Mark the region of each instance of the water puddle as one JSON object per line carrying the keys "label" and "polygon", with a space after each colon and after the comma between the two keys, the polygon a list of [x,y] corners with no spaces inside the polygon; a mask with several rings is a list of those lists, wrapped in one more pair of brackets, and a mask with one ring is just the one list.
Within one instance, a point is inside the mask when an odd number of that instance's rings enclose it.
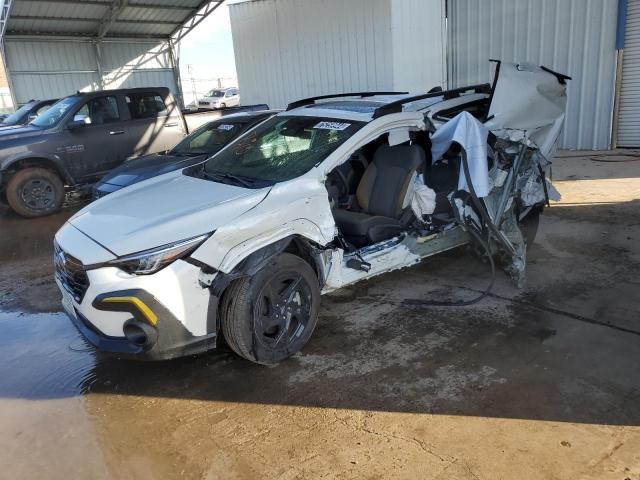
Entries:
{"label": "water puddle", "polygon": [[96,363],[96,356],[94,351],[82,338],[72,325],[64,313],[40,313],[0,312],[0,398],[18,398],[43,399],[76,396],[86,392],[95,380],[94,370]]}

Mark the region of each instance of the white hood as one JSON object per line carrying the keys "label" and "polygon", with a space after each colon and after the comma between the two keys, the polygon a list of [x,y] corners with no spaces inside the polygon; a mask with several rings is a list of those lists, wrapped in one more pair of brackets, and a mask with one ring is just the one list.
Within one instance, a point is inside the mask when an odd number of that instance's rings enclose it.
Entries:
{"label": "white hood", "polygon": [[144,181],[106,196],[87,206],[69,220],[73,226],[118,256],[134,253],[214,231],[220,226],[228,223],[262,201],[271,188],[249,189],[186,176],[177,171]]}

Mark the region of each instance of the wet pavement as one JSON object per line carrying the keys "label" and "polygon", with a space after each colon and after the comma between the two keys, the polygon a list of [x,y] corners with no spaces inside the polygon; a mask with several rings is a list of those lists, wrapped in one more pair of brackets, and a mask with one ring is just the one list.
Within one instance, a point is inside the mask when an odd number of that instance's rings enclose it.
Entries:
{"label": "wet pavement", "polygon": [[284,478],[583,478],[640,479],[640,160],[565,153],[553,169],[563,200],[545,213],[536,244],[531,249],[527,288],[519,292],[499,271],[493,294],[477,305],[461,308],[416,308],[402,303],[405,298],[469,298],[487,285],[489,268],[461,249],[426,261],[415,268],[394,272],[323,298],[318,328],[304,352],[279,366],[256,366],[224,351],[158,363],[120,361],[97,353],[81,339],[62,312],[52,273],[52,236],[74,209],[44,219],[26,220],[0,209],[0,478]]}

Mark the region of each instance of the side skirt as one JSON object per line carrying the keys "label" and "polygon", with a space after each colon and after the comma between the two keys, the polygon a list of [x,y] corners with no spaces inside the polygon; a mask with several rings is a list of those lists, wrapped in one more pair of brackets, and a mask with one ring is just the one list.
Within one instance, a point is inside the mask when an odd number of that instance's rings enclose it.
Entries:
{"label": "side skirt", "polygon": [[[345,254],[342,249],[333,250],[326,266],[327,275],[325,285],[322,291],[323,294],[383,273],[417,264],[423,259],[437,254],[469,243],[470,237],[459,225],[450,229],[430,235],[421,237],[407,235],[362,248],[356,252]],[[362,260],[370,265],[370,269],[366,271],[349,268],[346,264],[353,259]]]}

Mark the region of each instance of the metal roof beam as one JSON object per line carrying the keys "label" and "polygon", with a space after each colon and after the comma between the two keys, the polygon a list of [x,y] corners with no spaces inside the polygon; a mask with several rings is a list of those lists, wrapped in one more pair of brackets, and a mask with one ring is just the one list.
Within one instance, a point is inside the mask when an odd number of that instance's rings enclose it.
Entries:
{"label": "metal roof beam", "polygon": [[[91,0],[20,0],[20,3],[39,3],[56,4],[79,5],[88,5],[109,7],[113,4],[109,1]],[[129,4],[128,6],[132,8],[153,9],[162,10],[185,11],[192,11],[193,7],[174,5],[169,5],[146,2],[140,3]]]}
{"label": "metal roof beam", "polygon": [[[59,21],[82,22],[102,23],[103,19],[89,18],[67,17],[34,16],[16,15],[12,15],[11,20],[26,20],[49,21]],[[149,20],[116,19],[112,23],[123,24],[136,24],[167,25],[176,26],[181,24],[179,22],[171,21]]]}
{"label": "metal roof beam", "polygon": [[117,19],[120,14],[124,9],[127,6],[128,0],[113,0],[113,1],[109,8],[105,14],[99,22],[97,37],[98,39],[104,38]]}
{"label": "metal roof beam", "polygon": [[[62,41],[66,40],[73,41],[89,41],[96,40],[96,37],[89,33],[75,32],[66,32],[44,31],[35,32],[30,30],[9,30],[5,36],[5,40],[14,40],[49,39],[53,41]],[[150,40],[167,41],[169,36],[160,34],[142,34],[122,33],[108,36],[102,40],[106,42],[117,40]]]}
{"label": "metal roof beam", "polygon": [[172,43],[177,43],[194,28],[198,25],[209,15],[219,7],[225,0],[207,0],[202,2],[196,11],[191,15],[177,28],[170,35]]}
{"label": "metal roof beam", "polygon": [[1,43],[5,33],[10,14],[12,4],[12,0],[1,0],[0,9],[0,43]]}

